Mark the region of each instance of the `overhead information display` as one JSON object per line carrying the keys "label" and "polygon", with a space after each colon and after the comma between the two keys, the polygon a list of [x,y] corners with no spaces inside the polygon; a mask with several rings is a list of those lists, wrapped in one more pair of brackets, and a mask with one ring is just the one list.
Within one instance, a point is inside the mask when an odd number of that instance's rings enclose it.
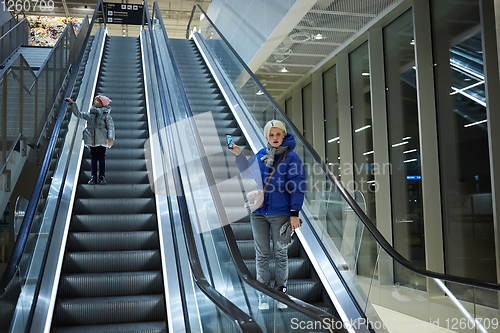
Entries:
{"label": "overhead information display", "polygon": [[142,24],[143,5],[133,4],[111,3],[104,2],[104,7],[106,14],[107,19],[106,23],[140,25]]}

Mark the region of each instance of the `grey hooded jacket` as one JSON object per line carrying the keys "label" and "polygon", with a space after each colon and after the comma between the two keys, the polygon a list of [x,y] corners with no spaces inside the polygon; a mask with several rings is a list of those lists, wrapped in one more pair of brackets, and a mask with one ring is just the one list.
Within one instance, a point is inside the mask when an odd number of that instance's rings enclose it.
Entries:
{"label": "grey hooded jacket", "polygon": [[87,121],[87,126],[84,131],[83,136],[85,145],[90,147],[101,146],[108,147],[108,139],[115,139],[115,132],[113,119],[110,115],[111,107],[107,106],[102,108],[91,107],[90,113],[79,111],[76,103],[71,103],[69,107],[73,114],[78,117]]}

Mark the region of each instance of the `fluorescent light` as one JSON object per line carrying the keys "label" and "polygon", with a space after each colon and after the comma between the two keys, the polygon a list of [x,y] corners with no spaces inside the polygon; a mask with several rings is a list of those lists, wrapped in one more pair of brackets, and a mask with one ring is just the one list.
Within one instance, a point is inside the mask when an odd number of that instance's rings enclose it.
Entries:
{"label": "fluorescent light", "polygon": [[328,140],[328,143],[331,143],[336,141],[340,139],[340,137],[338,137]]}
{"label": "fluorescent light", "polygon": [[484,84],[485,81],[483,80],[478,82],[477,82],[474,84],[468,86],[464,88],[457,90],[456,90],[453,92],[449,94],[452,95],[463,92],[464,91],[479,85]]}
{"label": "fluorescent light", "polygon": [[411,137],[409,136],[402,139],[404,141],[411,139]]}
{"label": "fluorescent light", "polygon": [[418,159],[414,158],[416,159],[405,160],[404,163],[406,163],[418,161]]}
{"label": "fluorescent light", "polygon": [[356,129],[355,132],[359,132],[369,128],[372,126],[370,125],[366,125],[366,126]]}
{"label": "fluorescent light", "polygon": [[418,150],[416,149],[411,149],[413,150],[404,151],[403,154],[405,154],[415,152]]}
{"label": "fluorescent light", "polygon": [[362,154],[365,155],[365,156],[371,154],[375,153],[373,152],[375,151],[368,151],[370,152],[366,152]]}
{"label": "fluorescent light", "polygon": [[279,71],[283,73],[285,73],[289,71],[285,68],[283,68]]}
{"label": "fluorescent light", "polygon": [[368,184],[374,183],[377,181],[373,180],[371,181],[367,181]]}
{"label": "fluorescent light", "polygon": [[363,72],[362,75],[363,76],[370,76],[370,73]]}
{"label": "fluorescent light", "polygon": [[476,125],[487,122],[487,119],[484,120],[472,123],[465,125],[464,126],[464,127],[468,127]]}
{"label": "fluorescent light", "polygon": [[328,163],[328,165],[334,165],[334,163]]}
{"label": "fluorescent light", "polygon": [[393,146],[391,147],[396,147],[407,144],[409,143],[406,141],[403,142],[391,145]]}
{"label": "fluorescent light", "polygon": [[259,95],[264,95],[264,93],[260,90],[255,94],[257,95],[261,96]]}
{"label": "fluorescent light", "polygon": [[464,91],[459,90],[458,88],[452,87],[452,89],[457,91],[459,93],[466,97],[483,106],[486,107],[486,103],[483,101]]}

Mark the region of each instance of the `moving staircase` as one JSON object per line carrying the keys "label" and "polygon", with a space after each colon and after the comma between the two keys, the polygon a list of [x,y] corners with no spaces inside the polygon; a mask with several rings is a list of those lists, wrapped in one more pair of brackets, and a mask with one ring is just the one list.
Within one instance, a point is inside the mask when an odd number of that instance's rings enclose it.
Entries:
{"label": "moving staircase", "polygon": [[114,146],[106,154],[106,175],[107,185],[87,185],[90,176],[90,154],[86,148],[82,161],[68,238],[52,325],[55,332],[166,332],[166,310],[163,285],[162,265],[160,256],[155,199],[149,185],[144,145],[148,137],[148,130],[139,38],[107,37],[96,93],[106,95],[112,99],[112,115],[115,125],[116,140]]}
{"label": "moving staircase", "polygon": [[[239,172],[235,163],[234,155],[226,150],[225,141],[225,134],[231,134],[234,141],[247,155],[251,150],[223,96],[198,50],[194,42],[189,40],[169,39],[172,49],[193,114],[195,118],[199,133],[226,210],[229,217],[239,215],[245,217],[231,224],[241,254],[250,272],[256,277],[255,251],[252,231],[249,216],[239,200],[234,200],[241,196],[240,182],[247,191],[255,187],[254,179],[239,179]],[[289,250],[289,269],[288,294],[307,302],[327,312],[334,313],[333,306],[316,274],[312,265],[295,235]],[[270,279],[274,279],[274,260],[271,256],[270,267],[272,274]],[[217,137],[213,137],[213,122],[217,131]],[[221,146],[224,156],[220,155]]]}

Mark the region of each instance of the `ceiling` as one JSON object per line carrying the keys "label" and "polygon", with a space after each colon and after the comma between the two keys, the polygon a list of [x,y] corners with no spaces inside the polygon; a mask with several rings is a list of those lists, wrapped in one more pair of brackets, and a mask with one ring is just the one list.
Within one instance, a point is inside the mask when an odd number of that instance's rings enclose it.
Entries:
{"label": "ceiling", "polygon": [[[186,30],[193,7],[197,2],[206,11],[211,1],[212,0],[158,0],[158,5],[160,9],[167,33],[170,38],[185,38]],[[55,8],[52,12],[35,11],[31,11],[29,15],[40,15],[80,17],[84,17],[87,15],[92,16],[97,2],[96,0],[54,0]],[[112,35],[139,36],[139,26],[115,24],[108,24],[108,33]],[[104,1],[106,2],[130,4],[142,4],[144,1],[138,0],[112,1]],[[154,1],[150,1],[148,5],[151,14],[151,12]]]}
{"label": "ceiling", "polygon": [[[284,36],[277,47],[272,47],[272,53],[261,55],[261,59],[256,66],[251,67],[268,92],[276,99],[282,98],[297,82],[311,74],[318,65],[330,58],[338,49],[343,47],[365,26],[402,0],[318,0],[303,16],[295,27],[287,27]],[[158,2],[167,33],[170,38],[184,38],[193,7],[197,2],[206,12],[212,0],[159,0]],[[55,9],[50,16],[65,16],[82,17],[93,14],[97,0],[55,0]],[[139,36],[139,26],[112,24],[108,24],[108,31],[109,35]],[[126,0],[121,3],[134,4],[142,4],[141,0]],[[47,12],[40,12],[35,15],[47,15]],[[151,13],[153,2],[148,4]],[[280,23],[286,26],[286,21]],[[261,50],[265,49],[264,45]]]}

